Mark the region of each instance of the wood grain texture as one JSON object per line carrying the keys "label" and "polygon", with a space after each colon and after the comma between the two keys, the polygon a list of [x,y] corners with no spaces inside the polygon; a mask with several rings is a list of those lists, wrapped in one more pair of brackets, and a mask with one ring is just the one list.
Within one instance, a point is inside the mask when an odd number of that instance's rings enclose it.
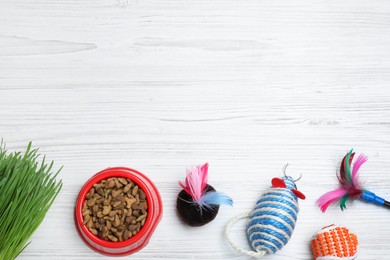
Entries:
{"label": "wood grain texture", "polygon": [[[247,259],[236,255],[223,240],[224,225],[231,217],[252,208],[273,177],[280,176],[282,165],[290,162],[289,175],[304,175],[298,186],[308,197],[302,204],[296,229],[289,244],[276,255],[264,259],[312,259],[309,244],[311,236],[323,226],[332,223],[347,225],[358,234],[360,241],[360,259],[369,260],[388,259],[390,242],[389,211],[359,202],[349,206],[343,214],[336,206],[323,215],[314,202],[324,192],[336,187],[335,172],[344,153],[351,148],[368,155],[369,160],[360,171],[367,188],[390,199],[390,138],[390,2],[386,0],[221,0],[211,1],[151,0],[121,1],[1,0],[0,6],[0,133],[10,150],[24,149],[29,140],[59,166],[64,165],[61,177],[64,183],[63,189],[44,222],[33,236],[31,243],[18,259],[105,259],[85,246],[74,229],[72,214],[75,200],[81,186],[93,173],[110,166],[128,166],[144,172],[157,184],[164,202],[164,217],[147,247],[128,259]],[[216,220],[201,228],[190,228],[181,224],[175,213],[175,198],[180,189],[176,181],[185,177],[185,167],[205,162],[210,162],[210,184],[233,197],[235,208],[222,207]],[[231,236],[245,247],[246,241],[243,226],[238,226]]]}

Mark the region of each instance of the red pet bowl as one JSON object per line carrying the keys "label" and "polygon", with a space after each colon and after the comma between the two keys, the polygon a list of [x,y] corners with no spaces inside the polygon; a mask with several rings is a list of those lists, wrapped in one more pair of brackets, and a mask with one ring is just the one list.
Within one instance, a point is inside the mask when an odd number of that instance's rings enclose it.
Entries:
{"label": "red pet bowl", "polygon": [[[115,167],[106,169],[96,174],[88,180],[79,193],[76,203],[74,214],[74,218],[77,230],[80,236],[87,246],[99,253],[110,256],[122,256],[131,254],[137,252],[147,245],[152,234],[161,219],[163,210],[161,197],[155,185],[143,174],[133,169],[122,167]],[[83,223],[82,207],[87,194],[94,184],[112,177],[121,177],[130,179],[142,189],[146,195],[146,199],[148,204],[148,214],[144,225],[136,235],[127,240],[120,242],[112,242],[101,239],[97,236],[93,235]]]}

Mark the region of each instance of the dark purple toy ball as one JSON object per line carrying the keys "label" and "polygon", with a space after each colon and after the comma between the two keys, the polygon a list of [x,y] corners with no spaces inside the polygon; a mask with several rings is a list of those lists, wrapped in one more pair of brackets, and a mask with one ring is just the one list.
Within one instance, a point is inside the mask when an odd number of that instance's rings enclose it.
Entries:
{"label": "dark purple toy ball", "polygon": [[[177,195],[177,209],[178,215],[182,221],[191,226],[197,227],[202,226],[212,221],[216,216],[219,210],[219,205],[210,205],[210,207],[202,207],[198,204],[194,202],[191,196],[183,190]],[[207,184],[206,189],[205,187],[205,192],[212,191],[216,191],[212,186]]]}

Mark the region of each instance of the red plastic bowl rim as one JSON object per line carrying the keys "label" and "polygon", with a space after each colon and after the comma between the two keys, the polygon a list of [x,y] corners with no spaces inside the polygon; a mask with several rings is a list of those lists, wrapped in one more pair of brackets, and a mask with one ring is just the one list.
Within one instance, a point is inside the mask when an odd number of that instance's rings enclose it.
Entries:
{"label": "red plastic bowl rim", "polygon": [[[82,232],[90,239],[97,244],[104,247],[111,248],[119,248],[126,247],[136,242],[146,234],[149,236],[145,239],[148,241],[150,235],[151,237],[152,232],[155,228],[158,222],[158,220],[156,221],[157,223],[151,223],[154,212],[154,206],[151,200],[151,195],[149,190],[150,188],[136,175],[140,175],[144,178],[148,179],[145,175],[131,168],[119,167],[105,169],[99,172],[89,179],[86,183],[82,188],[78,196],[76,206],[75,212],[76,218],[77,223]],[[97,235],[92,234],[83,222],[82,208],[87,194],[93,186],[95,184],[101,181],[113,177],[122,177],[127,178],[131,180],[141,188],[145,193],[148,205],[148,214],[144,225],[137,234],[133,236],[127,240],[120,242],[112,242],[101,239]],[[157,190],[154,185],[151,187]]]}

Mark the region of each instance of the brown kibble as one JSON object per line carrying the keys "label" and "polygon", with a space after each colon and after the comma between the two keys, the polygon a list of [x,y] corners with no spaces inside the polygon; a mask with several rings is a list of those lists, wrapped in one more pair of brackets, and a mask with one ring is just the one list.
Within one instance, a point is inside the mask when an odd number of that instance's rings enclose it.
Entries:
{"label": "brown kibble", "polygon": [[139,188],[137,184],[133,189],[132,191],[132,195],[135,196],[136,196],[137,192],[138,194],[138,190]]}
{"label": "brown kibble", "polygon": [[99,224],[99,222],[95,222],[94,225],[94,226],[96,229],[100,229],[102,226],[103,225]]}
{"label": "brown kibble", "polygon": [[108,238],[113,242],[117,242],[118,240],[118,238],[112,235],[108,235]]}
{"label": "brown kibble", "polygon": [[101,230],[102,234],[103,237],[107,237],[109,233],[108,230],[109,229],[105,226],[103,226]]}
{"label": "brown kibble", "polygon": [[112,217],[108,216],[104,216],[104,219],[108,220],[112,222],[116,219],[115,218],[114,216]]}
{"label": "brown kibble", "polygon": [[93,208],[93,212],[98,212],[99,210],[99,206],[98,205],[94,205]]}
{"label": "brown kibble", "polygon": [[89,192],[87,193],[90,194],[91,198],[95,193],[95,188],[91,188]]}
{"label": "brown kibble", "polygon": [[98,187],[96,191],[100,196],[105,197],[105,194],[102,188],[100,186],[99,189]]}
{"label": "brown kibble", "polygon": [[120,210],[124,209],[125,205],[121,203],[119,206],[113,208],[116,210]]}
{"label": "brown kibble", "polygon": [[92,214],[91,210],[87,208],[88,209],[83,210],[82,213],[83,216],[90,215]]}
{"label": "brown kibble", "polygon": [[121,232],[126,229],[125,226],[121,225],[118,227],[117,228],[118,232]]}
{"label": "brown kibble", "polygon": [[109,212],[109,216],[111,217],[115,217],[116,214],[120,213],[120,210],[113,210]]}
{"label": "brown kibble", "polygon": [[140,216],[135,220],[138,222],[139,222],[146,218],[146,215],[142,215]]}
{"label": "brown kibble", "polygon": [[106,222],[106,226],[109,231],[112,227],[112,224],[110,220],[109,222],[108,219]]}
{"label": "brown kibble", "polygon": [[136,225],[129,225],[127,229],[130,231],[133,231],[137,229],[139,227]]}
{"label": "brown kibble", "polygon": [[113,225],[115,226],[113,227],[118,227],[120,224],[120,220],[118,215],[115,215],[115,219]]}
{"label": "brown kibble", "polygon": [[143,192],[145,191],[139,190],[139,196],[140,200],[144,201],[146,198],[146,194]]}
{"label": "brown kibble", "polygon": [[126,193],[131,189],[131,184],[127,184],[123,189],[123,192]]}
{"label": "brown kibble", "polygon": [[126,240],[132,237],[132,232],[128,230],[125,230],[122,237],[124,241],[125,240]]}
{"label": "brown kibble", "polygon": [[102,204],[104,200],[104,198],[97,198],[95,202],[97,204]]}
{"label": "brown kibble", "polygon": [[87,201],[88,200],[84,201],[83,205],[82,212],[86,211],[88,208]]}
{"label": "brown kibble", "polygon": [[95,203],[95,198],[90,198],[87,203],[88,207],[92,207]]}
{"label": "brown kibble", "polygon": [[126,217],[125,220],[126,225],[127,224],[131,224],[132,219],[130,218],[132,217]]}
{"label": "brown kibble", "polygon": [[91,219],[91,216],[89,215],[85,215],[84,218],[83,224],[84,224],[88,223]]}
{"label": "brown kibble", "polygon": [[119,238],[120,243],[122,240],[123,242],[122,236],[123,232],[118,232],[114,234]]}
{"label": "brown kibble", "polygon": [[121,190],[112,190],[111,194],[113,198],[116,198],[121,192]]}
{"label": "brown kibble", "polygon": [[118,189],[124,186],[123,185],[122,183],[121,183],[115,178],[114,181],[116,188]]}
{"label": "brown kibble", "polygon": [[113,179],[111,177],[105,184],[105,188],[108,189],[115,187],[115,183]]}
{"label": "brown kibble", "polygon": [[119,206],[123,203],[120,201],[115,201],[117,202],[112,202],[112,205],[114,208]]}
{"label": "brown kibble", "polygon": [[133,216],[138,217],[140,216],[139,211],[140,210],[133,210]]}
{"label": "brown kibble", "polygon": [[119,201],[124,202],[124,196],[122,195],[123,191],[122,190],[118,190],[122,193],[120,194],[115,198]]}
{"label": "brown kibble", "polygon": [[110,201],[107,199],[106,198],[103,202],[103,205],[106,206],[110,205]]}
{"label": "brown kibble", "polygon": [[91,218],[87,223],[87,227],[90,228],[94,227],[93,226],[93,222]]}
{"label": "brown kibble", "polygon": [[109,205],[107,206],[103,206],[103,209],[102,214],[104,215],[108,215],[109,214],[111,210],[111,206]]}
{"label": "brown kibble", "polygon": [[82,208],[83,222],[92,233],[102,239],[108,241],[116,242],[126,240],[137,234],[144,225],[147,218],[147,210],[148,206],[145,192],[136,185],[129,179],[121,178],[110,178],[93,185],[93,187],[87,194]]}
{"label": "brown kibble", "polygon": [[124,199],[126,203],[126,207],[129,209],[131,208],[134,202],[136,202],[135,198],[134,197],[128,198],[130,197],[125,197]]}
{"label": "brown kibble", "polygon": [[124,178],[118,178],[118,181],[124,185],[127,185],[128,183],[128,181]]}
{"label": "brown kibble", "polygon": [[90,232],[95,235],[99,234],[98,233],[97,230],[93,228],[89,228]]}

